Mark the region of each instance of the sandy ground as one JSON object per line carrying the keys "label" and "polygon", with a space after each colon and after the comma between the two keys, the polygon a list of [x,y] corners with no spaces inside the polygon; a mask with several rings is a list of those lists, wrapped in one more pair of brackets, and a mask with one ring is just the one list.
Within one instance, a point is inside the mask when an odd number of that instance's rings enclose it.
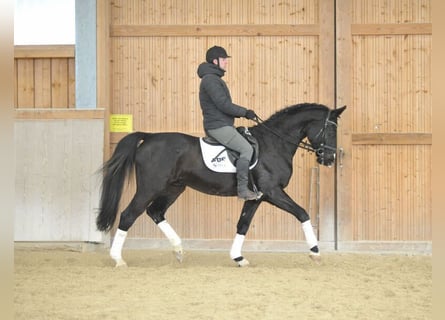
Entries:
{"label": "sandy ground", "polygon": [[244,253],[252,264],[246,268],[239,268],[228,258],[228,252],[207,252],[195,251],[187,252],[183,264],[176,262],[171,252],[152,250],[124,250],[123,254],[129,268],[117,269],[106,251],[80,252],[65,250],[15,249],[15,288],[14,297],[15,319],[176,319],[289,319],[310,320],[333,319],[339,320],[356,319],[432,319],[432,256],[342,254],[338,253],[324,254],[321,264],[317,265],[303,253]]}

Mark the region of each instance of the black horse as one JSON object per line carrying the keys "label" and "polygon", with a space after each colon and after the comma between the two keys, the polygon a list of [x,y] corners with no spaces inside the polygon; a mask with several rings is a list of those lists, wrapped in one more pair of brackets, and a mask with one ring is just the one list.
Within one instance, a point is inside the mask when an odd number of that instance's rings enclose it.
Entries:
{"label": "black horse", "polygon": [[[98,230],[109,231],[114,225],[124,182],[135,167],[137,189],[133,199],[121,215],[118,227],[109,253],[116,262],[116,266],[126,265],[121,254],[127,231],[145,210],[148,215],[159,227],[172,244],[178,260],[182,261],[183,252],[180,238],[164,218],[167,210],[187,187],[209,194],[223,196],[237,196],[236,179],[235,173],[216,173],[207,168],[202,159],[199,138],[181,133],[154,133],[134,132],[123,138],[118,144],[112,156],[103,166],[103,180],[99,214],[96,221]],[[241,251],[244,239],[257,208],[264,201],[288,212],[297,218],[301,223],[312,258],[319,256],[318,243],[307,212],[292,200],[290,196],[283,190],[288,184],[292,174],[292,160],[299,146],[315,151],[317,162],[329,167],[335,162],[337,130],[337,119],[347,106],[332,111],[324,105],[304,103],[282,109],[265,121],[257,120],[258,124],[248,129],[258,142],[260,152],[257,164],[251,171],[254,184],[263,194],[262,199],[245,201],[237,226],[237,232],[230,253],[231,258],[241,266],[247,265],[248,261],[242,256]],[[309,142],[303,142],[306,137]]]}

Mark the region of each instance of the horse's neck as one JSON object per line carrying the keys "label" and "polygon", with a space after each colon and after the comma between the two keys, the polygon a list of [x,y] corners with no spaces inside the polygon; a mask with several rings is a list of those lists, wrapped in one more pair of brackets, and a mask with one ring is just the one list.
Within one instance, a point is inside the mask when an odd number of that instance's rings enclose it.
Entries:
{"label": "horse's neck", "polygon": [[262,130],[271,140],[269,144],[271,148],[277,149],[276,153],[282,155],[286,154],[290,157],[294,156],[301,141],[306,137],[305,128],[305,121],[298,119],[292,122],[284,121],[280,124],[280,121],[276,121],[273,123],[264,123],[264,126],[262,126]]}
{"label": "horse's neck", "polygon": [[307,136],[307,131],[313,122],[320,119],[323,116],[319,113],[325,111],[320,109],[316,110],[312,109],[306,109],[290,114],[282,114],[274,117],[269,120],[264,122],[264,131],[270,131],[265,134],[270,137],[270,144],[277,144],[271,148],[275,148],[277,153],[284,152],[292,158],[295,154],[300,144]]}
{"label": "horse's neck", "polygon": [[279,132],[282,136],[286,138],[286,140],[290,140],[297,145],[306,137],[305,129],[307,121],[300,119],[294,119],[293,121],[287,120],[289,121],[283,121],[280,123],[275,124],[272,128],[277,132]]}

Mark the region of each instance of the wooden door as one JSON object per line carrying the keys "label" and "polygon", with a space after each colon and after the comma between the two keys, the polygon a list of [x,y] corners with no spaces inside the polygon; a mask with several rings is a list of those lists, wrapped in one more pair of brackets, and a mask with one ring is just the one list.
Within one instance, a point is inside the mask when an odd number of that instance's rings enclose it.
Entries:
{"label": "wooden door", "polygon": [[431,172],[431,131],[432,106],[431,97],[431,1],[380,1],[374,0],[364,1],[338,0],[337,5],[337,105],[347,105],[348,109],[343,114],[340,127],[339,145],[342,149],[337,168],[337,209],[338,249],[430,250],[432,237]]}

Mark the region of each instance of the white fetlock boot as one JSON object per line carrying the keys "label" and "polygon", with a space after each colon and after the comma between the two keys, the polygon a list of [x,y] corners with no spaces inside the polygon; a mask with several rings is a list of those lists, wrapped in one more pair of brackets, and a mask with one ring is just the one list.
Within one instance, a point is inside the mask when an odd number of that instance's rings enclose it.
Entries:
{"label": "white fetlock boot", "polygon": [[126,262],[122,259],[122,249],[128,232],[118,229],[115,234],[112,245],[110,251],[110,255],[113,260],[115,260],[116,264],[115,267],[127,267],[127,266]]}
{"label": "white fetlock boot", "polygon": [[240,267],[245,267],[249,265],[249,261],[242,256],[241,251],[242,246],[245,239],[245,235],[236,234],[230,251],[230,255],[231,259],[235,261],[238,265]]}

